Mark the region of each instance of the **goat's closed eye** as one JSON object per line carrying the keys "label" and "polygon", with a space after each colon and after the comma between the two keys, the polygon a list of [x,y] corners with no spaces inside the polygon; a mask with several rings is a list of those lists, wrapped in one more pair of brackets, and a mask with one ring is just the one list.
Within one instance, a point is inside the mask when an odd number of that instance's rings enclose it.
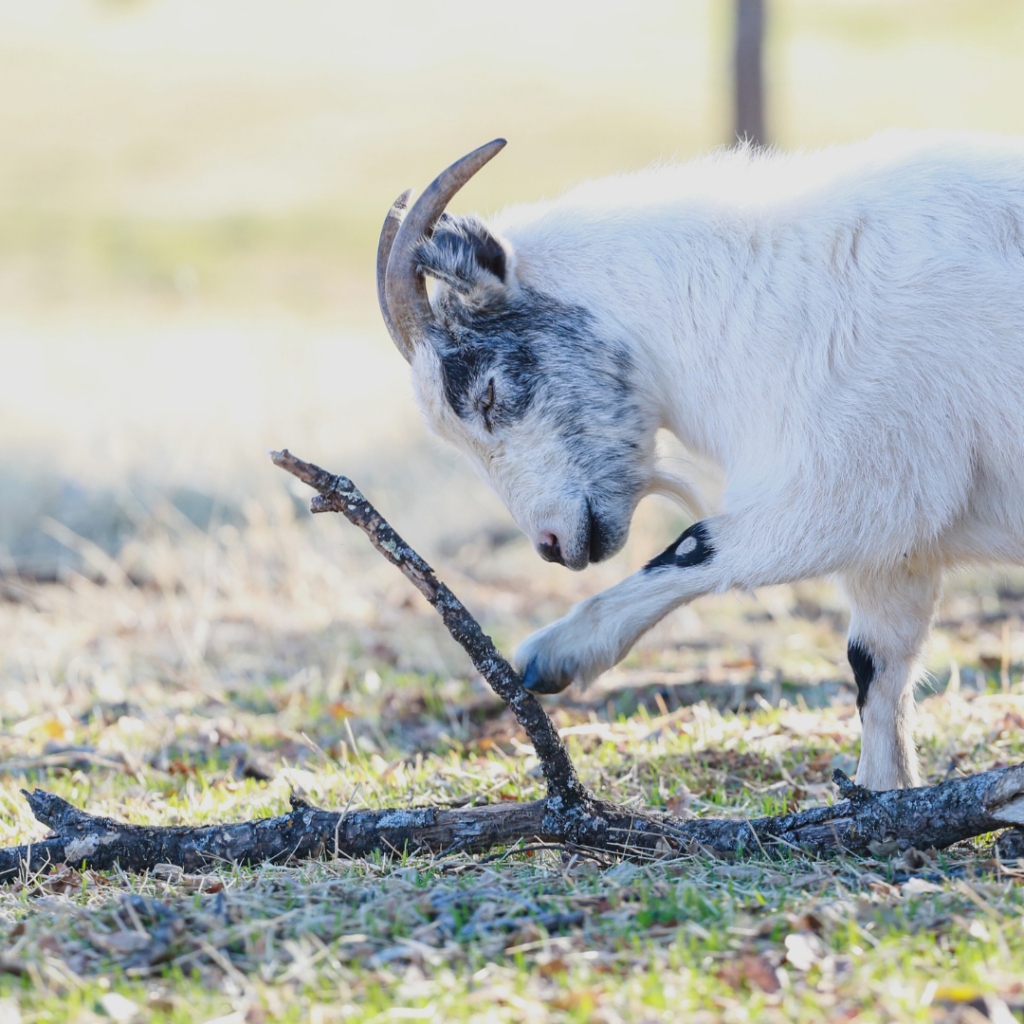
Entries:
{"label": "goat's closed eye", "polygon": [[479,408],[484,421],[485,426],[488,431],[492,431],[491,414],[495,404],[495,385],[493,377],[489,382],[486,392],[480,402]]}

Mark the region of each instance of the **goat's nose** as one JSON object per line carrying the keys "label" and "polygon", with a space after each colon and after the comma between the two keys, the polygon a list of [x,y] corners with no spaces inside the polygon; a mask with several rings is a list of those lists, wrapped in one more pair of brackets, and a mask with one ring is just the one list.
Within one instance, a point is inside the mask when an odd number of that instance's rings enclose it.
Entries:
{"label": "goat's nose", "polygon": [[558,538],[550,532],[544,532],[541,536],[537,544],[538,553],[547,561],[565,565],[564,564]]}

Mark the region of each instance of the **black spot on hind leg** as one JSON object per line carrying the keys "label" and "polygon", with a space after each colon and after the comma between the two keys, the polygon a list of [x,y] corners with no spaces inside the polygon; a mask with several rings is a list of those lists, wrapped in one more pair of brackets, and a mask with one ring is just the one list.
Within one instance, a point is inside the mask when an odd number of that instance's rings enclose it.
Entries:
{"label": "black spot on hind leg", "polygon": [[645,565],[643,572],[663,567],[688,567],[698,565],[710,559],[715,553],[706,524],[702,520],[690,527],[661,554]]}
{"label": "black spot on hind leg", "polygon": [[853,670],[857,689],[857,709],[862,712],[867,698],[870,686],[876,674],[876,665],[869,651],[859,640],[851,640],[848,645],[848,660]]}

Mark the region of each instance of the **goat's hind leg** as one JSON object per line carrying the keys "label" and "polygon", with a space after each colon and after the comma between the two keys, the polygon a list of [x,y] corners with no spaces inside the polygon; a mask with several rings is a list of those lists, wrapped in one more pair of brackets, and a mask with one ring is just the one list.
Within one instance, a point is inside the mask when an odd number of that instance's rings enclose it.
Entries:
{"label": "goat's hind leg", "polygon": [[902,568],[879,573],[847,574],[842,579],[851,604],[851,615],[848,654],[858,687],[857,701],[862,723],[861,753],[856,776],[857,784],[876,791],[913,787],[921,784],[913,735],[915,711],[914,689],[919,673],[918,656],[930,626],[941,583],[941,573],[936,568]]}

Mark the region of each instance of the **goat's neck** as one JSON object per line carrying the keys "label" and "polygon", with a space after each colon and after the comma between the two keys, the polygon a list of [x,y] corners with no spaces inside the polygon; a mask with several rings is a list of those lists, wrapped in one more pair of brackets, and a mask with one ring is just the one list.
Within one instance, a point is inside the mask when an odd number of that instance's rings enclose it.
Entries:
{"label": "goat's neck", "polygon": [[[786,396],[779,393],[780,375],[772,360],[792,358],[787,339],[766,328],[759,312],[770,289],[769,268],[758,266],[754,248],[738,239],[703,240],[701,260],[687,253],[653,266],[642,295],[637,288],[611,291],[606,315],[624,326],[631,342],[642,400],[658,414],[661,424],[677,436],[686,447],[729,470],[757,456],[752,450],[771,443],[770,433],[779,421],[769,410]],[[627,268],[623,266],[616,279],[625,280]]]}

